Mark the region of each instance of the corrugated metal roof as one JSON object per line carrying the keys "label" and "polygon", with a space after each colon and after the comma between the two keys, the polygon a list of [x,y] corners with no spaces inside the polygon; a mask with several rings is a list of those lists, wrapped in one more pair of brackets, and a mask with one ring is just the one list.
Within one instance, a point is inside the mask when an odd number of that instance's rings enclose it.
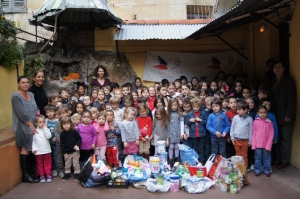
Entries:
{"label": "corrugated metal roof", "polygon": [[60,12],[59,21],[60,26],[72,27],[76,27],[85,26],[96,24],[96,26],[100,26],[101,23],[105,23],[110,24],[120,24],[123,22],[122,19],[118,18],[115,14],[110,8],[104,0],[46,0],[42,6],[34,13],[33,18],[29,20],[33,25],[35,22],[35,17],[37,17],[37,21],[43,23],[48,24],[54,26],[55,16]]}
{"label": "corrugated metal roof", "polygon": [[207,24],[156,24],[134,25],[129,25],[125,24],[127,25],[122,25],[122,27],[117,30],[114,36],[114,40],[148,40],[152,39],[165,40],[181,40],[186,38],[206,25]]}

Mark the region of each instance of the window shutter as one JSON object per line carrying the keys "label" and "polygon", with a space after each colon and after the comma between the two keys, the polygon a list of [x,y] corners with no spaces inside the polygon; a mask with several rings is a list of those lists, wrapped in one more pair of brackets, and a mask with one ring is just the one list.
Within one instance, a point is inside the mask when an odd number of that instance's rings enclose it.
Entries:
{"label": "window shutter", "polygon": [[13,12],[26,12],[27,10],[27,4],[26,0],[12,0],[13,2]]}
{"label": "window shutter", "polygon": [[2,8],[2,10],[4,13],[8,13],[12,12],[12,0],[2,0],[1,4]]}

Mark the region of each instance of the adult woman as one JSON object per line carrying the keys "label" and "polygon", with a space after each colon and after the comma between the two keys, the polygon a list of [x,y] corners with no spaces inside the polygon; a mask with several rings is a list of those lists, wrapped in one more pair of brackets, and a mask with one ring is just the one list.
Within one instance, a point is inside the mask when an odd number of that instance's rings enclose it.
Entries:
{"label": "adult woman", "polygon": [[110,84],[110,80],[105,78],[109,77],[108,76],[108,73],[105,67],[101,65],[100,65],[96,67],[93,74],[93,75],[97,78],[92,81],[92,87],[95,86],[99,87],[99,89],[101,89],[105,86],[111,85]]}
{"label": "adult woman", "polygon": [[38,70],[33,73],[32,86],[28,90],[34,94],[34,98],[37,105],[41,114],[45,116],[45,112],[44,107],[48,104],[48,100],[47,95],[43,87],[42,86],[44,82],[44,73],[42,70]]}
{"label": "adult woman", "polygon": [[39,181],[30,173],[29,168],[30,168],[29,153],[32,149],[32,142],[33,134],[37,133],[33,124],[35,120],[36,114],[38,112],[38,108],[34,99],[34,95],[30,92],[28,92],[29,84],[29,80],[26,76],[22,76],[18,78],[18,85],[19,89],[18,92],[13,93],[12,97],[11,97],[13,117],[13,127],[17,145],[20,150],[20,161],[22,172],[22,182],[28,182],[33,183]]}

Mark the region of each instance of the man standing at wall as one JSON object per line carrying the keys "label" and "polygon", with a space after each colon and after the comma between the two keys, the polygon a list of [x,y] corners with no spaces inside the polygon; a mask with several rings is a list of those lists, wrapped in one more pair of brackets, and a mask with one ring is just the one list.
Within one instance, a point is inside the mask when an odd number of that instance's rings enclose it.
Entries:
{"label": "man standing at wall", "polygon": [[277,169],[284,169],[289,165],[291,156],[291,149],[293,128],[295,121],[296,99],[296,91],[295,82],[291,78],[284,74],[285,68],[281,62],[277,62],[274,66],[273,71],[276,77],[272,85],[273,94],[276,105],[277,114],[276,115],[279,126],[279,135],[278,142],[276,148],[276,157],[277,159],[274,165],[278,165]]}

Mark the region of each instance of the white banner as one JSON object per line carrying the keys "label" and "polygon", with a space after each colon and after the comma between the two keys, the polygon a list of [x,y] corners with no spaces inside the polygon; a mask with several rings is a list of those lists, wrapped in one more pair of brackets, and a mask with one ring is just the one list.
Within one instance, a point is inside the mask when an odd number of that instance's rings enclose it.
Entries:
{"label": "white banner", "polygon": [[183,53],[170,52],[152,51],[148,51],[146,60],[144,68],[143,80],[155,82],[159,82],[163,79],[168,79],[169,81],[173,81],[183,75],[187,77],[188,81],[190,81],[192,77],[196,77],[200,78],[206,76],[209,80],[213,80],[219,70],[223,70],[227,74],[235,74],[235,63],[240,62],[244,63],[244,59],[236,52],[232,51],[216,53],[203,54]]}

